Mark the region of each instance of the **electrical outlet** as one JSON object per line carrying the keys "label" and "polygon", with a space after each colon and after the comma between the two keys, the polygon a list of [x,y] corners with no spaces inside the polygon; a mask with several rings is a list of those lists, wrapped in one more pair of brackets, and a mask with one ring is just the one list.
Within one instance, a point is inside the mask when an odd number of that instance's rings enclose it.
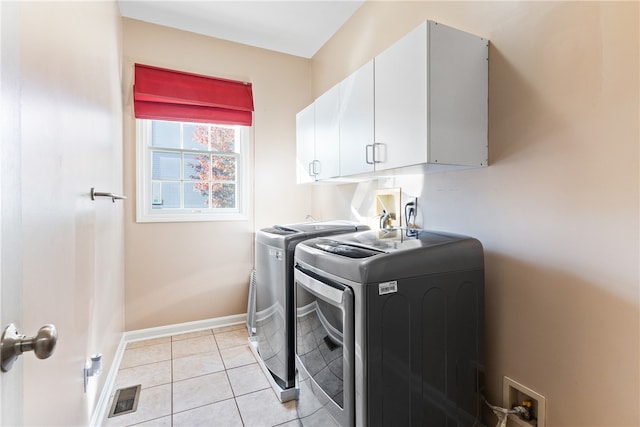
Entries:
{"label": "electrical outlet", "polygon": [[505,375],[503,383],[503,408],[511,409],[515,406],[521,405],[526,406],[523,402],[530,402],[530,406],[531,420],[526,420],[515,414],[509,414],[509,419],[508,426],[531,427],[545,427],[546,423],[545,418],[545,398],[538,393],[506,376]]}

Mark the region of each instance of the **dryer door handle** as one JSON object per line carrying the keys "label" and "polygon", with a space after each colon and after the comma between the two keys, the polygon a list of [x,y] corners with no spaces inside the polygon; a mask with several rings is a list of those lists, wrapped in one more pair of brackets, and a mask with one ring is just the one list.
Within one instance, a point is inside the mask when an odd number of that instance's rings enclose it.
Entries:
{"label": "dryer door handle", "polygon": [[[296,281],[302,286],[317,297],[322,299],[331,301],[335,304],[340,305],[343,303],[343,294],[347,286],[336,283],[326,283],[311,276],[302,268],[300,266],[296,266],[294,274]],[[337,287],[343,287],[341,289]]]}

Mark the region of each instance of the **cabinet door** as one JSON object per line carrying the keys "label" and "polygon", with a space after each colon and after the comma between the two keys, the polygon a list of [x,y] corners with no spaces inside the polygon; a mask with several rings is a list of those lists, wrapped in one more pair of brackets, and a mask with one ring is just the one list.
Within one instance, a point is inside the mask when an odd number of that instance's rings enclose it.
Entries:
{"label": "cabinet door", "polygon": [[374,171],[373,145],[374,141],[374,86],[373,59],[340,83],[340,174],[345,176]]}
{"label": "cabinet door", "polygon": [[375,130],[376,152],[376,170],[381,170],[406,166],[427,162],[427,23],[425,22],[398,41],[374,59],[375,75]]}
{"label": "cabinet door", "polygon": [[318,98],[315,102],[315,163],[313,167],[315,171],[317,179],[323,179],[337,177],[340,175],[339,164],[339,148],[340,144],[339,125],[339,85],[336,85]]}
{"label": "cabinet door", "polygon": [[315,107],[313,103],[301,111],[296,116],[296,173],[297,183],[306,183],[315,181],[316,177],[313,173],[313,169],[315,156]]}

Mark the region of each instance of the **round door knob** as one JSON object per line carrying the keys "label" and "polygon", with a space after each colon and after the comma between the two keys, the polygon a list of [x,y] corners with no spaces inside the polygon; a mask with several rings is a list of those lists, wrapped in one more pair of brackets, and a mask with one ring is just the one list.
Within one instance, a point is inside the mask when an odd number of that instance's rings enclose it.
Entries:
{"label": "round door knob", "polygon": [[5,329],[0,340],[0,349],[1,363],[0,367],[3,372],[9,371],[12,367],[16,359],[24,352],[33,350],[37,358],[41,359],[45,359],[51,356],[54,351],[57,340],[57,332],[54,325],[46,325],[40,328],[36,336],[30,337],[19,334],[14,324],[10,324]]}
{"label": "round door knob", "polygon": [[21,344],[21,352],[33,350],[37,358],[41,359],[45,359],[49,357],[53,354],[57,340],[57,332],[54,325],[45,325],[39,329],[37,335],[33,337],[25,339]]}

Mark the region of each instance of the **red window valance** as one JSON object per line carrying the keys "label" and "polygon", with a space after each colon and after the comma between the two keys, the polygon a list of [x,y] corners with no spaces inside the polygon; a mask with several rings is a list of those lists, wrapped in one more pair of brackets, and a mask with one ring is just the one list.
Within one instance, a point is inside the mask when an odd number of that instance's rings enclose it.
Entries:
{"label": "red window valance", "polygon": [[177,121],[187,121],[249,126],[252,124],[253,100],[251,83],[216,78],[144,65],[135,64],[134,98],[135,118]]}

